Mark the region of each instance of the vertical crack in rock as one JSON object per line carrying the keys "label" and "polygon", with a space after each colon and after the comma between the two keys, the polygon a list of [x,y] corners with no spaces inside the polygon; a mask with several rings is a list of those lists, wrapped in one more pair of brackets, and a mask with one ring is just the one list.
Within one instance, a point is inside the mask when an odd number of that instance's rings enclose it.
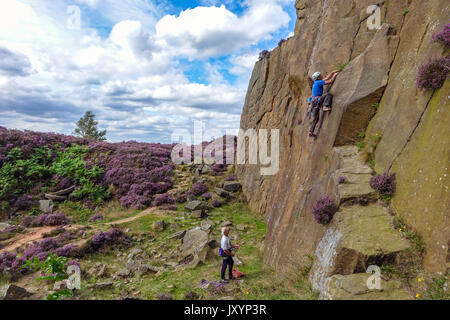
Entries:
{"label": "vertical crack in rock", "polygon": [[411,140],[414,134],[419,126],[422,122],[425,114],[428,109],[428,107],[436,91],[434,90],[429,99],[417,122],[417,123],[409,135],[406,141],[399,152],[392,161],[389,167],[388,171],[389,171],[393,168],[392,167],[403,152],[408,144]]}

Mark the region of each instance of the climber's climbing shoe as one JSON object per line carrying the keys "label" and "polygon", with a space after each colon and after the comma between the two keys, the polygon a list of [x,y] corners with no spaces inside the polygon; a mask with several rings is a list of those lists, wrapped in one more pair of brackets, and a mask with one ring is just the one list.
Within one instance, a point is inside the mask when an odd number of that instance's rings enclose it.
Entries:
{"label": "climber's climbing shoe", "polygon": [[313,137],[316,138],[317,137],[314,133],[310,132],[309,135],[309,137]]}

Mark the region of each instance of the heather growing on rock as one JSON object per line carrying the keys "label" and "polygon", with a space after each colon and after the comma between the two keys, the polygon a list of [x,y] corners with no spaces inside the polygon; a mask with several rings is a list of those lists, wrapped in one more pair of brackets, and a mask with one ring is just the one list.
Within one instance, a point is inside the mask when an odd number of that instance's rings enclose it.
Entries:
{"label": "heather growing on rock", "polygon": [[450,47],[450,24],[446,24],[441,32],[438,33],[433,35],[432,37],[433,41],[441,43],[447,47],[447,48]]}
{"label": "heather growing on rock", "polygon": [[329,196],[327,195],[317,199],[312,208],[312,212],[317,223],[324,225],[328,224],[332,219],[335,213],[337,212],[338,208],[334,199],[333,199]]}
{"label": "heather growing on rock", "polygon": [[69,223],[70,223],[70,219],[63,213],[59,212],[60,213],[50,214],[43,214],[39,216],[35,217],[36,216],[27,216],[23,217],[22,222],[22,226],[25,227],[31,227],[52,226],[56,226],[65,225]]}
{"label": "heather growing on rock", "polygon": [[165,204],[173,204],[174,202],[174,201],[170,195],[166,193],[164,193],[164,194],[156,196],[154,202],[156,206],[159,206]]}
{"label": "heather growing on rock", "polygon": [[212,197],[211,193],[209,191],[207,192],[203,194],[202,193],[202,198],[205,200],[210,200]]}
{"label": "heather growing on rock", "polygon": [[437,89],[441,88],[450,72],[450,54],[448,56],[437,58],[419,68],[418,76],[416,82],[417,87],[423,89]]}
{"label": "heather growing on rock", "polygon": [[344,184],[347,180],[347,178],[343,176],[340,176],[338,179],[338,183],[340,184]]}
{"label": "heather growing on rock", "polygon": [[212,203],[213,207],[218,208],[224,205],[226,203],[223,201],[221,201],[217,199],[213,199]]}
{"label": "heather growing on rock", "polygon": [[208,186],[205,184],[201,182],[198,182],[194,183],[192,191],[195,196],[199,196],[207,192],[208,192]]}
{"label": "heather growing on rock", "polygon": [[103,220],[103,216],[100,214],[96,214],[92,215],[89,219],[89,222],[94,222]]}
{"label": "heather growing on rock", "polygon": [[227,178],[226,176],[224,180],[227,181],[237,181],[237,176],[235,174],[231,174],[227,176]]}
{"label": "heather growing on rock", "polygon": [[269,57],[270,55],[270,51],[266,50],[263,50],[261,53],[260,51],[259,58],[260,61],[264,59]]}
{"label": "heather growing on rock", "polygon": [[131,237],[127,236],[122,230],[117,228],[114,228],[110,230],[105,232],[100,232],[96,234],[91,237],[91,245],[94,250],[98,250],[104,248],[105,246],[118,245],[126,245],[130,244],[132,240]]}
{"label": "heather growing on rock", "polygon": [[393,195],[395,193],[396,189],[396,174],[394,173],[390,173],[386,172],[386,173],[379,175],[373,176],[370,181],[370,186],[375,190],[383,197],[389,197]]}

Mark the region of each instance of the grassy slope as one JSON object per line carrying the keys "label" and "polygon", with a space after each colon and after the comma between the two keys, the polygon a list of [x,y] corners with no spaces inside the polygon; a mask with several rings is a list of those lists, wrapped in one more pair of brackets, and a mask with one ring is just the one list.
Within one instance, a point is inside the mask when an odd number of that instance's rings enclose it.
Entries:
{"label": "grassy slope", "polygon": [[[265,225],[263,217],[255,215],[243,203],[234,203],[217,209],[209,213],[209,219],[216,224],[212,233],[212,238],[220,241],[220,223],[227,220],[232,221],[234,226],[241,224],[246,226],[246,231],[240,231],[233,227],[231,235],[239,238],[233,242],[242,244],[242,248],[237,252],[237,256],[244,264],[236,267],[247,275],[243,282],[230,283],[227,287],[228,292],[213,296],[197,287],[202,278],[211,281],[218,281],[220,277],[221,258],[219,257],[192,269],[188,268],[184,270],[168,270],[159,274],[131,278],[130,283],[126,283],[122,280],[116,281],[114,288],[107,290],[96,290],[88,287],[98,281],[104,281],[104,279],[91,278],[85,281],[84,286],[80,294],[81,299],[114,299],[120,292],[129,292],[131,296],[135,292],[140,292],[136,297],[144,299],[154,299],[158,293],[170,293],[176,299],[183,299],[184,294],[189,291],[195,291],[204,299],[217,299],[225,296],[237,299],[313,299],[317,297],[311,290],[307,281],[302,281],[292,286],[281,285],[275,280],[275,276],[271,270],[265,268],[262,262],[261,249],[265,232]],[[154,251],[163,255],[175,251],[181,243],[180,240],[169,240],[170,235],[175,231],[172,224],[178,224],[179,228],[186,229],[200,225],[200,221],[189,218],[182,220],[176,220],[180,215],[182,208],[177,212],[167,212],[166,216],[151,214],[120,226],[125,229],[129,228],[133,234],[153,233],[151,227],[152,223],[162,219],[171,224],[165,231],[155,235],[154,241],[143,241],[138,247],[150,253]],[[125,267],[126,255],[117,258],[118,250],[105,255],[97,254],[81,260],[82,267],[87,270],[98,261],[111,267],[110,274]],[[150,263],[156,266],[163,265],[162,259],[154,258]],[[176,262],[177,258],[168,260]]]}

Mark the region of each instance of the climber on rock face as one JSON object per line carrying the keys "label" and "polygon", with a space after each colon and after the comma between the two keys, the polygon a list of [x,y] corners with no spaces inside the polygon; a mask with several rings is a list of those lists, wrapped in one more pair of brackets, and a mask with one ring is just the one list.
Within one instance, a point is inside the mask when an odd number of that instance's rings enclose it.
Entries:
{"label": "climber on rock face", "polygon": [[310,128],[309,137],[317,137],[314,133],[317,124],[319,120],[320,108],[325,103],[323,110],[324,112],[331,111],[332,94],[327,93],[325,97],[322,97],[325,85],[332,85],[340,71],[337,70],[332,72],[325,78],[323,78],[320,72],[317,72],[312,75],[312,78],[314,82],[312,89],[311,105],[308,110],[308,117],[311,113],[313,116],[313,121]]}

